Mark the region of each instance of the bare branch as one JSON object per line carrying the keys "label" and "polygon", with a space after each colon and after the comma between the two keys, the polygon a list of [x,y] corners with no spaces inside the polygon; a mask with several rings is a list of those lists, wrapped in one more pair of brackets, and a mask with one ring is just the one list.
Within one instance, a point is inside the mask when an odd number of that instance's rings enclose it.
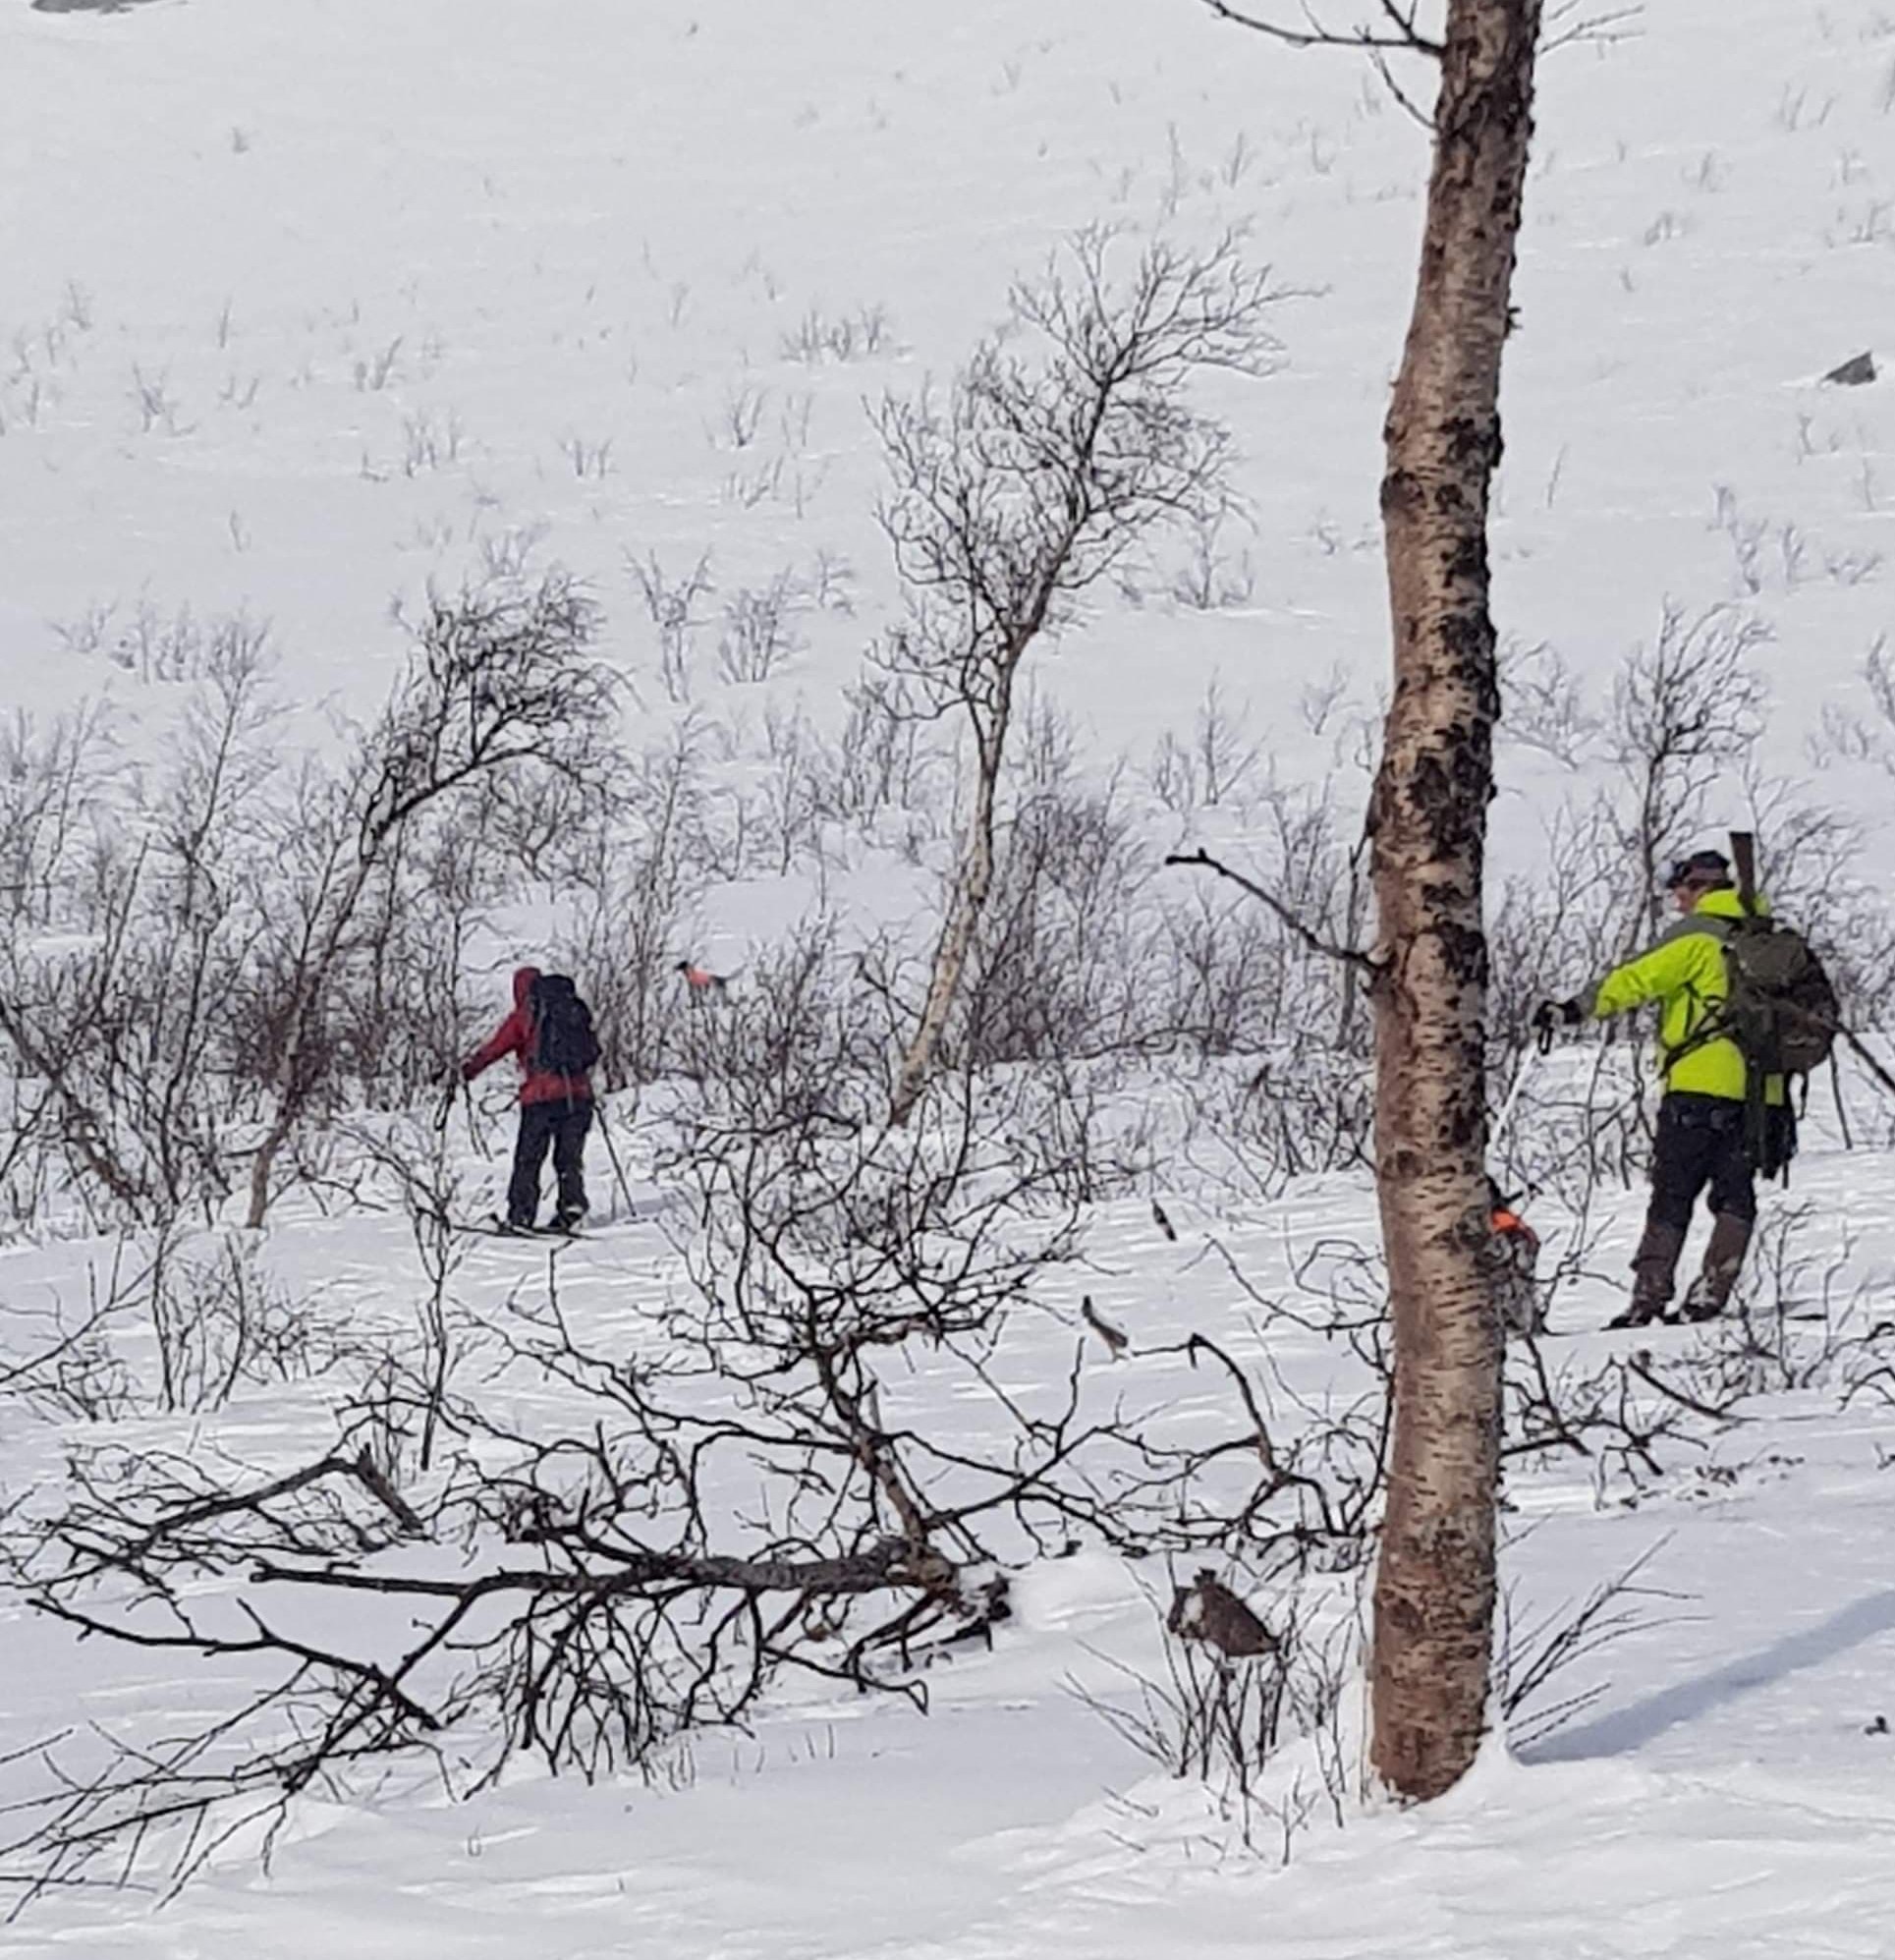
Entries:
{"label": "bare branch", "polygon": [[1345,28],[1326,26],[1311,3],[1302,7],[1304,25],[1300,28],[1266,20],[1228,4],[1228,0],[1200,0],[1210,13],[1220,19],[1251,29],[1294,48],[1331,47],[1367,51],[1402,51],[1440,60],[1444,44],[1421,32],[1416,24],[1419,0],[1405,9],[1394,0],[1378,0],[1379,11],[1387,25],[1380,28],[1365,24]]}
{"label": "bare branch", "polygon": [[1335,944],[1323,939],[1268,890],[1210,856],[1201,848],[1191,855],[1169,854],[1163,861],[1166,866],[1206,869],[1233,882],[1265,905],[1279,921],[1311,951],[1327,958],[1357,965],[1372,974],[1378,966],[1373,956],[1363,949]]}
{"label": "bare branch", "polygon": [[1584,11],[1589,0],[1562,0],[1548,7],[1543,21],[1539,50],[1542,56],[1568,46],[1582,44],[1611,45],[1634,37],[1645,11],[1643,4],[1616,5],[1591,14]]}

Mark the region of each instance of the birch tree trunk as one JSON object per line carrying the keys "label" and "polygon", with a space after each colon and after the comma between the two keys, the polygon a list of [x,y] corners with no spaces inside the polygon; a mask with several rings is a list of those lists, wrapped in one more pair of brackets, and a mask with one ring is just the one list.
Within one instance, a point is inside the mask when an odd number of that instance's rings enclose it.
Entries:
{"label": "birch tree trunk", "polygon": [[1482,1256],[1488,1231],[1483,1046],[1489,961],[1483,924],[1483,862],[1497,692],[1486,538],[1489,479],[1501,454],[1498,392],[1530,136],[1540,0],[1450,0],[1416,302],[1387,421],[1382,498],[1394,644],[1394,692],[1370,814],[1382,972],[1377,994],[1376,1177],[1391,1294],[1395,1364],[1390,1487],[1374,1595],[1371,1766],[1396,1793],[1419,1801],[1446,1791],[1471,1764],[1483,1734],[1495,1596],[1494,1523],[1499,1432],[1500,1335]]}
{"label": "birch tree trunk", "polygon": [[373,864],[359,867],[326,922],[320,944],[299,969],[290,1004],[282,1051],[272,1082],[275,1100],[270,1122],[251,1159],[245,1228],[257,1231],[263,1225],[273,1194],[272,1181],[277,1159],[300,1124],[309,1093],[304,1077],[313,1016],[330,983],[340,954],[343,935],[351,928]]}
{"label": "birch tree trunk", "polygon": [[[1259,374],[1272,366],[1276,349],[1262,318],[1278,296],[1265,274],[1247,271],[1232,238],[1194,257],[1162,243],[1147,247],[1124,281],[1112,277],[1113,233],[1095,228],[1073,241],[1067,262],[1010,295],[1011,332],[984,340],[940,410],[934,399],[885,400],[875,415],[894,483],[880,513],[904,587],[908,617],[874,655],[881,668],[913,689],[926,714],[967,713],[974,730],[978,772],[972,819],[918,1025],[901,1057],[889,1114],[892,1126],[905,1124],[925,1089],[960,993],[994,879],[996,808],[1016,679],[1031,645],[1069,620],[1076,595],[1107,574],[1151,531],[1180,522],[1211,523],[1226,507],[1227,431],[1187,404],[1186,386],[1204,369]],[[1039,343],[1036,360],[1019,350]]]}
{"label": "birch tree trunk", "polygon": [[891,1102],[890,1123],[898,1128],[905,1125],[929,1079],[991,891],[995,868],[995,815],[999,777],[1010,717],[1012,671],[1008,671],[990,728],[976,717],[977,777],[969,835],[958,868],[954,897],[935,950],[928,990],[919,1024],[903,1055]]}

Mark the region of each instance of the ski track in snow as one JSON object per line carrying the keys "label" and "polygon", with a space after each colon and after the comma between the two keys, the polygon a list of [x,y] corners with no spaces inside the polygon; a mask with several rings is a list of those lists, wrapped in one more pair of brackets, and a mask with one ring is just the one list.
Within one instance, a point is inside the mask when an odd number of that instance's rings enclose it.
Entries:
{"label": "ski track in snow", "polygon": [[[113,662],[135,625],[244,608],[270,620],[306,725],[377,697],[398,645],[385,612],[513,534],[597,583],[618,659],[654,694],[627,547],[684,566],[711,548],[725,588],[831,551],[853,568],[856,611],[808,613],[787,676],[754,695],[703,681],[722,713],[797,699],[823,717],[891,598],[861,398],[948,372],[1062,234],[1100,218],[1210,234],[1237,221],[1288,285],[1282,375],[1214,392],[1243,441],[1254,592],[1222,611],[1106,602],[1041,673],[1102,756],[1185,731],[1213,675],[1271,732],[1302,690],[1335,672],[1371,703],[1386,660],[1375,508],[1380,413],[1405,318],[1423,155],[1419,134],[1352,61],[1276,53],[1174,0],[758,5],[570,0],[554,11],[469,0],[189,0],[107,18],[0,11],[0,673],[9,709],[110,694],[130,755],[159,744],[176,696]],[[1151,1575],[1087,1553],[1027,1574],[1017,1623],[936,1671],[933,1713],[787,1690],[752,1736],[701,1736],[676,1791],[512,1778],[464,1804],[404,1769],[359,1801],[300,1803],[266,1873],[241,1844],[162,1912],[125,1894],[54,1898],[0,1935],[0,1953],[94,1960],[664,1955],[667,1960],[1196,1960],[1222,1953],[1518,1960],[1879,1956],[1895,1917],[1895,1415],[1814,1394],[1763,1402],[1633,1506],[1597,1503],[1583,1466],[1510,1474],[1509,1581],[1533,1607],[1575,1597],[1653,1545],[1663,1619],[1580,1668],[1603,1698],[1519,1759],[1497,1749],[1440,1805],[1310,1828],[1288,1866],[1239,1853],[1204,1791],[1160,1777],[1065,1689],[1116,1681],[1102,1654],[1156,1664]],[[1877,337],[1895,289],[1887,102],[1895,30],[1876,5],[1669,0],[1626,47],[1565,50],[1544,68],[1495,527],[1497,610],[1524,644],[1550,640],[1598,691],[1667,598],[1754,601],[1773,623],[1771,762],[1798,770],[1825,703],[1859,704],[1862,657],[1885,629],[1895,476],[1887,388],[1823,389],[1815,377]],[[1281,1283],[1285,1246],[1373,1233],[1367,1191],[1338,1178],[1218,1212],[1167,1192],[1182,1243],[1161,1240],[1141,1199],[1089,1218],[1089,1271],[1058,1280],[1017,1358],[1066,1368],[1082,1287],[1143,1346],[1207,1327],[1243,1346],[1246,1303],[1202,1247],[1212,1230],[1260,1287]],[[215,1680],[165,1676],[6,1616],[4,1749],[84,1711],[215,1701]],[[289,1205],[269,1233],[271,1264],[342,1315],[398,1324],[420,1285],[400,1216],[320,1218]],[[653,1292],[677,1281],[658,1189],[555,1257],[566,1309],[596,1337],[637,1345]],[[1886,1310],[1895,1256],[1888,1156],[1826,1149],[1799,1163],[1793,1200],[1857,1232],[1849,1270]],[[238,1400],[198,1426],[131,1425],[276,1470],[304,1461],[328,1403],[323,1383]],[[1566,771],[1518,748],[1504,755],[1496,856],[1526,864]],[[705,894],[701,958],[731,966],[802,905],[786,887]],[[77,1297],[96,1245],[0,1247],[0,1313]],[[487,1316],[547,1271],[548,1248],[473,1242],[455,1286]],[[808,364],[783,352],[803,322],[879,309],[887,342],[865,359]],[[9,1492],[55,1474],[66,1434],[0,1403]],[[1611,1285],[1587,1280],[1555,1307],[1562,1359],[1600,1355]],[[1208,1379],[1136,1357],[1119,1372],[1185,1419],[1225,1405]],[[1888,853],[1889,779],[1867,762],[1824,777]],[[1765,537],[1754,592],[1713,516],[1720,484]],[[1336,1369],[1319,1343],[1273,1337],[1271,1357],[1310,1393]],[[1292,778],[1323,775],[1331,751],[1293,725],[1276,758]],[[882,913],[908,890],[884,864],[861,874],[855,901]],[[1641,1202],[1615,1198],[1602,1259],[1623,1262]],[[755,437],[735,441],[730,407],[747,384],[768,397]]]}

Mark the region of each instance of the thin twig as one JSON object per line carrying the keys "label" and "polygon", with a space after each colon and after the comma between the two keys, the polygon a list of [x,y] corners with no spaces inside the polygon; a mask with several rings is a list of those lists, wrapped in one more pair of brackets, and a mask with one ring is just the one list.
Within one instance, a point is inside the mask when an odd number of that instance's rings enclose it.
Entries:
{"label": "thin twig", "polygon": [[1443,44],[1420,32],[1415,24],[1415,11],[1412,6],[1405,12],[1391,0],[1380,0],[1381,10],[1391,24],[1390,31],[1378,31],[1364,25],[1345,30],[1325,27],[1310,7],[1304,6],[1305,27],[1298,28],[1260,19],[1220,0],[1201,0],[1216,18],[1250,28],[1293,48],[1331,47],[1359,50],[1397,50],[1441,59]]}

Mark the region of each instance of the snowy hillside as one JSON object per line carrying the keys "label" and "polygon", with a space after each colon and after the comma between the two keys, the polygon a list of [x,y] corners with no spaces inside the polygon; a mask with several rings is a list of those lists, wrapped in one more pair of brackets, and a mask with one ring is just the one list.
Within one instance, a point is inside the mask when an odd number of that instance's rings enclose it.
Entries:
{"label": "snowy hillside", "polygon": [[[178,991],[191,948],[266,939],[327,806],[322,770],[351,755],[428,615],[429,596],[571,574],[626,685],[616,829],[580,889],[556,838],[520,845],[529,875],[468,863],[453,824],[428,834],[426,917],[377,941],[374,999],[334,1038],[354,1073],[299,1135],[267,1229],[247,1235],[232,1163],[260,1134],[235,1094],[130,1226],[35,1142],[43,1105],[32,1070],[12,1069],[0,1138],[0,1841],[59,1818],[60,1780],[206,1730],[207,1776],[227,1773],[254,1731],[215,1727],[271,1677],[243,1643],[275,1522],[168,1568],[163,1608],[114,1559],[163,1481],[251,1490],[346,1457],[291,1535],[425,1589],[555,1530],[533,1504],[565,1499],[606,1461],[619,1426],[702,1440],[710,1547],[761,1528],[828,1551],[817,1436],[802,1487],[778,1491],[780,1424],[809,1417],[755,1361],[748,1227],[781,1180],[821,1213],[785,1260],[820,1261],[833,1205],[870,1238],[913,1202],[947,1321],[891,1344],[864,1419],[878,1433],[926,1438],[938,1492],[977,1508],[1010,1474],[1044,1481],[974,1529],[1009,1612],[979,1638],[925,1651],[906,1693],[864,1694],[849,1636],[808,1606],[795,1636],[817,1664],[589,1783],[496,1736],[517,1656],[472,1625],[415,1677],[444,1715],[419,1747],[210,1816],[227,1839],[69,1862],[1,1932],[0,1952],[758,1958],[1878,1954],[1895,1911],[1895,1122],[1864,1074],[1821,1085],[1789,1192],[1768,1199],[1740,1317],[1704,1330],[1598,1331],[1619,1303],[1643,1201],[1637,1089],[1624,1048],[1571,1048],[1533,1078],[1502,1165],[1546,1242],[1551,1330],[1511,1358],[1505,1580],[1515,1687],[1595,1591],[1567,1661],[1527,1697],[1465,1785],[1425,1812],[1359,1800],[1362,1523],[1259,1499],[1254,1556],[1226,1562],[1209,1520],[1252,1496],[1265,1422],[1331,1501],[1366,1487],[1377,1452],[1373,1196],[1356,1007],[1254,910],[1157,861],[1203,843],[1264,875],[1341,936],[1361,925],[1350,876],[1388,645],[1376,491],[1427,165],[1424,136],[1370,72],[1218,26],[1193,0],[161,0],[113,14],[0,4],[0,777],[9,986],[108,970],[113,855],[165,848],[198,790],[231,645],[267,649],[230,701],[242,819],[209,895],[160,880],[143,985]],[[1551,54],[1541,74],[1493,534],[1508,686],[1494,811],[1502,1071],[1533,992],[1575,987],[1640,923],[1636,844],[1688,847],[1754,819],[1768,872],[1885,1030],[1895,843],[1895,414],[1889,384],[1820,378],[1895,344],[1895,23],[1873,0],[1663,0],[1611,44]],[[1199,383],[1195,404],[1232,431],[1222,522],[1157,532],[1034,651],[1015,834],[1044,850],[1053,895],[1025,880],[998,970],[1046,1011],[996,1016],[968,1103],[860,1178],[792,1091],[914,999],[965,789],[944,740],[863,793],[864,657],[903,619],[873,411],[941,388],[1088,226],[1208,253],[1229,235],[1269,270],[1268,371]],[[586,979],[629,1056],[590,1167],[596,1215],[570,1246],[435,1230],[491,1208],[509,1141],[496,1078],[470,1108],[421,1111],[418,1087],[493,1027],[515,957],[559,958]],[[1294,1719],[1250,1790],[1173,1771],[1192,1752],[1164,1710],[1196,1650],[1167,1639],[1168,1608],[1213,1563],[1282,1638]],[[1635,821],[1666,660],[1700,656],[1722,716],[1667,778],[1662,838]],[[378,1664],[427,1620],[426,1591],[298,1595],[299,1638],[356,1643]],[[135,1643],[77,1636],[45,1607],[120,1613]],[[763,1171],[730,1140],[784,1129],[808,1144]],[[279,1714],[292,1737],[329,1717],[300,1676]],[[696,999],[678,960],[737,975],[730,995]],[[950,1203],[929,1180],[956,1148],[978,1174]],[[30,1887],[44,1841],[0,1862]]]}
{"label": "snowy hillside", "polygon": [[[786,679],[824,711],[891,596],[864,397],[947,374],[1001,313],[1006,287],[1084,224],[1171,225],[1196,238],[1237,224],[1283,284],[1281,373],[1215,402],[1239,432],[1249,518],[1212,542],[1224,601],[1202,612],[1168,595],[1190,573],[1188,542],[1146,576],[1143,607],[1106,603],[1052,673],[1110,753],[1181,732],[1213,674],[1273,737],[1302,691],[1338,671],[1369,701],[1383,663],[1374,501],[1381,403],[1404,326],[1422,136],[1354,63],[1293,56],[1153,0],[924,16],[829,0],[766,24],[745,8],[578,3],[553,28],[520,9],[168,6],[108,18],[5,16],[7,89],[6,662],[29,700],[128,686],[113,660],[190,612],[264,617],[307,695],[370,693],[391,651],[387,606],[511,548],[571,566],[607,598],[616,658],[648,675],[657,653],[627,557],[684,574],[706,551],[721,593],[840,561],[856,611],[810,609]],[[1667,7],[1631,45],[1568,48],[1546,63],[1507,393],[1508,440],[1497,549],[1504,630],[1594,673],[1655,631],[1660,605],[1756,597],[1777,634],[1766,666],[1849,696],[1887,607],[1877,575],[1890,490],[1884,390],[1822,389],[1815,377],[1873,342],[1888,297],[1887,38],[1874,9],[1755,8],[1705,7]],[[1808,687],[1776,687],[1776,758],[1798,763],[1818,703]],[[700,699],[729,714],[711,632],[698,653]],[[1733,532],[1761,528],[1748,582]]]}

